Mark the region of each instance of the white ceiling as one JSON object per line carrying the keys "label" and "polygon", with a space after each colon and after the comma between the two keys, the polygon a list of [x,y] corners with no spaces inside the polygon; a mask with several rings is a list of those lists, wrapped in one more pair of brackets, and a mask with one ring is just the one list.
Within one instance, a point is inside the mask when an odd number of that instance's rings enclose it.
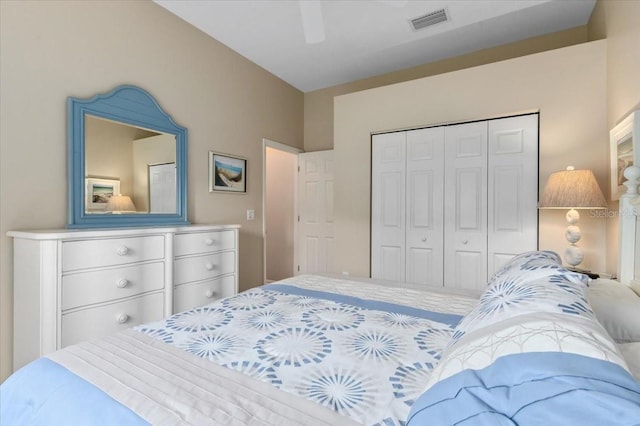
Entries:
{"label": "white ceiling", "polygon": [[[344,0],[323,0],[321,5],[325,34],[324,42],[310,44],[305,43],[299,0],[153,0],[168,10],[255,63],[302,91],[306,92],[390,72],[524,39],[584,25],[588,22],[596,0]],[[442,8],[446,9],[450,20],[419,31],[413,31],[409,23],[411,19]]]}

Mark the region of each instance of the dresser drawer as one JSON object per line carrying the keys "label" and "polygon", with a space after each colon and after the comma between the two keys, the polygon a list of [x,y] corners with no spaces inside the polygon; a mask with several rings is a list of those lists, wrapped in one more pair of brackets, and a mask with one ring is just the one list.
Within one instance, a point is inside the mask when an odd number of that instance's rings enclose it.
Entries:
{"label": "dresser drawer", "polygon": [[206,305],[220,298],[235,295],[236,293],[235,283],[236,279],[235,275],[231,275],[212,280],[201,282],[180,285],[175,288],[174,293],[174,312],[181,312],[199,306]]}
{"label": "dresser drawer", "polygon": [[132,296],[155,290],[160,290],[164,288],[164,262],[153,262],[155,263],[140,264],[129,266],[70,274],[62,276],[61,310],[66,310],[90,304],[105,302]]}
{"label": "dresser drawer", "polygon": [[235,232],[231,230],[225,231],[218,231],[195,233],[177,234],[174,239],[175,245],[175,256],[191,255],[231,249],[235,248]]}
{"label": "dresser drawer", "polygon": [[175,285],[196,281],[214,278],[226,274],[235,273],[235,258],[236,254],[233,250],[228,252],[217,253],[209,255],[179,258],[175,262]]}
{"label": "dresser drawer", "polygon": [[96,267],[120,265],[142,261],[160,259],[164,258],[164,235],[125,238],[70,241],[62,243],[62,271],[68,271]]}
{"label": "dresser drawer", "polygon": [[164,296],[162,292],[134,298],[119,302],[63,314],[62,319],[61,345],[63,347],[86,340],[104,336],[144,323],[162,319],[164,310]]}

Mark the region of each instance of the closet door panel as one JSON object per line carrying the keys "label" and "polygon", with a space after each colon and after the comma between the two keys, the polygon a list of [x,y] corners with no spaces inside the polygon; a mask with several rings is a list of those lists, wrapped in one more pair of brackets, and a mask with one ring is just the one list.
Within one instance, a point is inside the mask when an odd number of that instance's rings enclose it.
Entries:
{"label": "closet door panel", "polygon": [[406,166],[407,180],[406,229],[406,282],[434,285],[443,285],[443,210],[442,201],[444,190],[444,127],[431,128],[406,131]]}
{"label": "closet door panel", "polygon": [[445,286],[467,288],[485,288],[487,280],[487,122],[478,122],[445,127],[445,145],[444,220],[444,280]]}
{"label": "closet door panel", "polygon": [[515,254],[537,249],[538,223],[537,197],[538,193],[538,114],[493,120],[489,121],[488,134],[488,187],[488,272],[491,276]]}
{"label": "closet door panel", "polygon": [[388,279],[405,281],[405,199],[406,173],[405,169],[406,145],[405,131],[372,136],[372,198],[371,273],[373,278]]}

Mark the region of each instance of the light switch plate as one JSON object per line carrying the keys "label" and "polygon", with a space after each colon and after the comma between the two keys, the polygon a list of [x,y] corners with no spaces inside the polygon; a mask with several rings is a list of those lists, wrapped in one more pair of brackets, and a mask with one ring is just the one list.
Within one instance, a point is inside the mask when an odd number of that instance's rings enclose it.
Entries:
{"label": "light switch plate", "polygon": [[247,210],[246,212],[246,216],[247,220],[254,220],[255,218],[255,210]]}

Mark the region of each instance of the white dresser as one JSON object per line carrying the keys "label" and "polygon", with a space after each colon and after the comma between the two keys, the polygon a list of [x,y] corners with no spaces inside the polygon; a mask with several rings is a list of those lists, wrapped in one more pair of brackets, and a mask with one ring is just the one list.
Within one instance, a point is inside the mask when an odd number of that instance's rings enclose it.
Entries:
{"label": "white dresser", "polygon": [[49,352],[80,341],[102,336],[143,323],[161,319],[173,313],[209,303],[218,298],[238,293],[238,225],[193,225],[181,227],[73,230],[12,231],[7,234],[14,238],[14,370]]}

